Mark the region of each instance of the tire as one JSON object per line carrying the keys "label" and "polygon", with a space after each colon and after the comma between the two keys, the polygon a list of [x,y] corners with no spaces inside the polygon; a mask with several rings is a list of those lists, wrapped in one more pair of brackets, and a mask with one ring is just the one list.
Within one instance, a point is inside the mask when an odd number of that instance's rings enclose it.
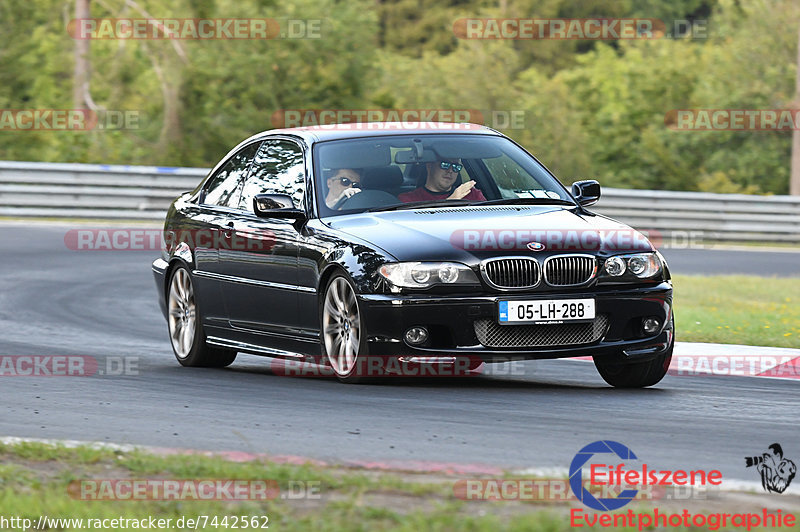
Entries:
{"label": "tire", "polygon": [[167,320],[171,344],[176,358],[181,365],[189,367],[224,367],[230,365],[237,356],[237,352],[208,345],[202,324],[201,315],[194,294],[193,282],[189,272],[184,266],[178,265],[171,273],[168,287],[167,300],[168,313]]}
{"label": "tire", "polygon": [[641,388],[655,385],[663,379],[667,372],[672,358],[674,343],[665,352],[648,362],[630,363],[619,363],[613,364],[602,362],[601,358],[594,360],[596,368],[603,379],[612,386],[620,388]]}
{"label": "tire", "polygon": [[328,282],[320,305],[321,343],[323,362],[332,368],[333,372],[341,382],[349,384],[362,384],[374,382],[376,377],[383,376],[385,364],[381,357],[369,357],[367,337],[354,285],[343,273],[335,273]]}

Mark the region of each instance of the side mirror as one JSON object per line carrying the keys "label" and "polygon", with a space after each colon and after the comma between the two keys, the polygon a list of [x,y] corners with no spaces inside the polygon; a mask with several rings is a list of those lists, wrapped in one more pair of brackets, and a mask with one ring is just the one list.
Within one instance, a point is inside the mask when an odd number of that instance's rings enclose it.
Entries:
{"label": "side mirror", "polygon": [[572,194],[581,206],[587,206],[595,204],[600,199],[601,193],[601,188],[599,182],[595,180],[583,180],[581,181],[577,181],[572,184]]}
{"label": "side mirror", "polygon": [[255,214],[259,217],[270,218],[281,218],[298,220],[306,218],[305,211],[295,208],[291,197],[284,194],[258,194],[253,199],[253,205]]}

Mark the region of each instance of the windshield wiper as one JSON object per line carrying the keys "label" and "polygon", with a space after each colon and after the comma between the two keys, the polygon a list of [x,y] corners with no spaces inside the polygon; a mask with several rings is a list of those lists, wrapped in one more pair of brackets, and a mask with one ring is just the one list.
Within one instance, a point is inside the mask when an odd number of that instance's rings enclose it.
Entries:
{"label": "windshield wiper", "polygon": [[483,206],[483,205],[510,204],[529,204],[534,205],[538,204],[547,205],[564,205],[575,206],[575,203],[566,200],[553,198],[537,198],[532,197],[528,198],[503,198],[475,203],[476,205]]}
{"label": "windshield wiper", "polygon": [[394,211],[395,210],[405,210],[421,208],[439,207],[472,205],[476,202],[460,199],[453,199],[451,200],[439,200],[415,202],[403,203],[394,205],[378,207],[367,209],[366,212]]}

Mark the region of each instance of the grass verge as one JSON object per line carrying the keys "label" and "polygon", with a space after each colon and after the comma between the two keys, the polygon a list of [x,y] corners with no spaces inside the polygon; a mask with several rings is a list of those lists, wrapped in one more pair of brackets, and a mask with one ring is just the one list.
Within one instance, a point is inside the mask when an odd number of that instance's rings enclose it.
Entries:
{"label": "grass verge", "polygon": [[795,348],[800,348],[800,279],[735,275],[727,276],[699,276],[675,275],[673,278],[677,341],[722,343]]}
{"label": "grass verge", "polygon": [[[199,518],[198,530],[227,530],[244,527],[243,517],[248,516],[248,528],[261,528],[267,523],[272,530],[290,531],[389,530],[413,531],[426,530],[471,530],[478,531],[509,530],[556,531],[565,528],[565,517],[528,504],[518,505],[509,512],[507,507],[494,512],[486,506],[468,509],[468,503],[453,496],[453,479],[430,477],[426,475],[367,471],[304,465],[279,464],[263,461],[240,463],[202,455],[153,455],[141,451],[123,452],[85,447],[69,448],[39,443],[21,443],[13,445],[0,445],[0,517],[29,519],[36,525],[41,515],[51,519],[82,519],[84,530],[90,520],[125,519],[171,519],[171,530],[194,529],[186,520]],[[121,479],[211,479],[268,480],[277,482],[281,494],[272,500],[227,501],[204,500],[83,500],[75,486],[86,479],[102,480]],[[56,524],[50,520],[49,530],[78,530],[77,522]]]}
{"label": "grass verge", "polygon": [[[284,464],[265,461],[237,462],[205,455],[155,455],[142,451],[125,452],[87,447],[73,447],[30,442],[11,445],[0,444],[0,528],[20,528],[3,524],[2,519],[29,519],[35,526],[44,515],[48,520],[42,530],[64,530],[154,528],[149,519],[171,521],[160,530],[194,530],[267,529],[285,531],[377,531],[392,530],[418,532],[422,530],[487,532],[496,530],[557,532],[570,529],[570,512],[579,511],[591,517],[577,500],[540,501],[464,501],[454,495],[455,476]],[[265,480],[277,482],[281,495],[270,500],[232,501],[166,500],[87,500],[77,495],[76,482],[113,479],[153,481],[183,479],[205,480],[214,479]],[[754,512],[776,502],[766,494],[740,494],[731,499],[717,496],[702,500],[682,500],[634,501],[629,508],[634,512],[652,513],[655,505],[664,512],[678,513],[688,506],[694,513],[715,512]],[[800,510],[800,499],[787,497],[782,505],[785,513]],[[136,520],[140,527],[131,522],[115,525],[114,520]],[[582,528],[590,530],[603,529],[584,524]],[[637,530],[631,525],[616,529]],[[689,526],[683,530],[705,530]],[[315,490],[307,490],[313,481]],[[307,488],[297,490],[298,483]],[[73,520],[57,522],[53,519]]]}

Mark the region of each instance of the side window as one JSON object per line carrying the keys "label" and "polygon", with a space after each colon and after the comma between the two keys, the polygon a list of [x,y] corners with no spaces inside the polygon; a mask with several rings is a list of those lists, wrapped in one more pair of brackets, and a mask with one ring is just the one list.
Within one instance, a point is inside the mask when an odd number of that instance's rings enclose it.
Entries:
{"label": "side window", "polygon": [[209,205],[217,205],[227,207],[237,207],[241,190],[241,182],[247,174],[251,162],[260,144],[255,142],[242,149],[231,157],[206,184],[203,203]]}
{"label": "side window", "polygon": [[253,208],[252,200],[256,194],[286,194],[292,197],[295,207],[302,209],[305,190],[305,168],[302,149],[299,145],[291,141],[286,140],[273,139],[264,142],[255,157],[252,171],[245,182],[238,208],[252,212]]}

